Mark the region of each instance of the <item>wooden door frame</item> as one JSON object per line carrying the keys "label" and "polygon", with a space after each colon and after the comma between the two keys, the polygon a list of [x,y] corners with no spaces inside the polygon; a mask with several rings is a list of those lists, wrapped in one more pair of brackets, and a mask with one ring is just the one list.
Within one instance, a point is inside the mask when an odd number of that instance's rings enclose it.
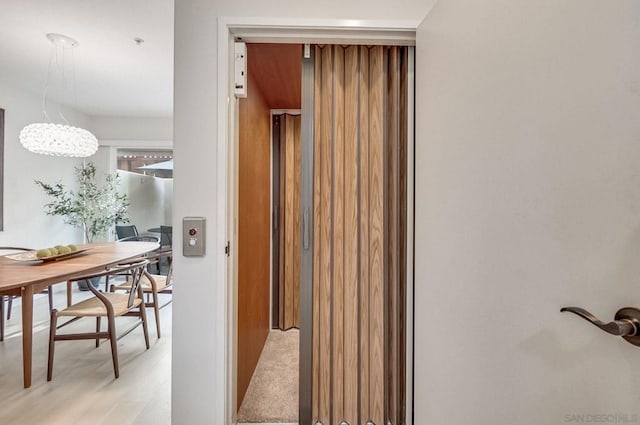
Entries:
{"label": "wooden door frame", "polygon": [[[226,343],[221,347],[216,347],[216,361],[224,372],[222,391],[214,401],[216,410],[224,411],[225,423],[236,424],[237,384],[237,255],[237,213],[236,209],[238,176],[238,129],[239,123],[238,102],[233,93],[234,42],[236,38],[246,42],[293,43],[300,44],[353,44],[402,45],[415,46],[416,29],[420,21],[369,21],[265,18],[239,18],[219,17],[218,22],[218,63],[217,88],[218,92],[217,143],[217,182],[216,199],[219,213],[215,225],[216,231],[215,242],[221,249],[216,262],[216,282],[224,282],[217,286],[215,303],[217,323],[215,331],[223,335]],[[408,177],[407,234],[407,345],[406,364],[407,406],[413,401],[413,332],[409,333],[413,325],[413,194],[414,165],[413,160],[414,135],[413,117],[413,104],[410,104],[408,129],[409,141],[407,172]],[[406,424],[413,424],[412,409],[407,407]],[[230,256],[222,253],[229,240],[231,244]],[[410,99],[413,99],[414,86],[410,86]]]}

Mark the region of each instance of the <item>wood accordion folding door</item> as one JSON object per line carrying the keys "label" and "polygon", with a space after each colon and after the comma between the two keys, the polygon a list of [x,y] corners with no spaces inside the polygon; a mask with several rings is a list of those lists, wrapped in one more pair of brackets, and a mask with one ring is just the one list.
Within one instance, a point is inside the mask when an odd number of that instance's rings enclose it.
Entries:
{"label": "wood accordion folding door", "polygon": [[314,47],[313,146],[313,217],[312,344],[311,415],[313,424],[400,424],[404,422],[405,396],[405,334],[407,162],[407,105],[408,47],[324,45]]}

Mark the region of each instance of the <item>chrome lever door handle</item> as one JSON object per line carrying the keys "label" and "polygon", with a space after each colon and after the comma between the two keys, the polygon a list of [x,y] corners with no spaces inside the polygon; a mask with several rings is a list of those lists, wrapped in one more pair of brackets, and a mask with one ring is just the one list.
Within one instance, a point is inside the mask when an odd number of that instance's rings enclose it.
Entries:
{"label": "chrome lever door handle", "polygon": [[577,307],[565,307],[560,310],[562,312],[570,312],[575,314],[606,332],[614,335],[623,337],[627,341],[635,345],[640,346],[640,310],[636,308],[628,307],[618,310],[613,321],[606,323],[600,320],[595,316],[583,308]]}
{"label": "chrome lever door handle", "polygon": [[566,307],[561,309],[561,313],[567,311],[576,314],[604,331],[617,336],[636,336],[638,331],[637,325],[628,319],[617,320],[607,323],[603,322],[586,310],[579,307]]}

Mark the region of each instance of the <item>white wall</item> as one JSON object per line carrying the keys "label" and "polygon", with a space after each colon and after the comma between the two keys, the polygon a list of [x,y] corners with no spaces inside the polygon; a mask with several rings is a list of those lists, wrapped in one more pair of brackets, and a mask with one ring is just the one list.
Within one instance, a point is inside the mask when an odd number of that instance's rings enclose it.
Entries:
{"label": "white wall", "polygon": [[99,146],[98,152],[91,157],[86,160],[92,162],[96,166],[97,174],[102,175],[113,172],[117,169],[117,148],[110,146]]}
{"label": "white wall", "polygon": [[[101,147],[91,160],[95,163],[99,174],[112,173],[117,170],[117,156],[118,148],[131,149],[151,149],[156,148],[173,149],[173,117],[128,117],[90,116],[91,129],[99,140]],[[172,179],[158,179],[148,176],[121,172],[121,191],[129,196],[130,204],[128,215],[132,224],[136,225],[140,233],[144,233],[149,228],[153,228],[172,222],[172,197],[173,183]],[[135,180],[134,176],[141,177]]]}
{"label": "white wall", "polygon": [[[146,233],[148,229],[171,223],[171,203],[167,201],[166,186],[167,179],[162,179],[125,171],[118,171],[120,178],[120,192],[128,194],[130,205],[128,211],[128,216],[130,220],[130,224],[136,225],[139,233]],[[169,212],[169,221],[165,221],[167,214],[167,209]]]}
{"label": "white wall", "polygon": [[[243,0],[235,1],[225,0],[212,4],[206,0],[191,0],[190,8],[198,9],[205,13],[214,13],[218,16],[231,17],[245,16],[249,17],[282,18],[300,18],[308,20],[319,19],[349,19],[361,21],[366,20],[414,20],[419,21],[428,11],[434,2],[433,0],[400,0],[393,2],[385,0],[351,0],[347,2],[335,0],[330,0],[323,2],[290,0],[278,1]],[[202,17],[206,19],[207,15]]]}
{"label": "white wall", "polygon": [[559,309],[570,304],[585,307],[604,320],[611,320],[617,308],[640,303],[640,2],[595,0],[481,1],[441,0],[430,14],[426,26],[418,35],[417,72],[416,231],[416,372],[415,416],[417,424],[545,424],[586,423],[571,414],[628,414],[628,420],[639,421],[640,350]]}
{"label": "white wall", "polygon": [[[5,109],[4,208],[4,231],[0,231],[0,245],[14,245],[38,248],[59,244],[78,243],[83,241],[81,231],[63,223],[63,218],[44,215],[43,207],[49,200],[33,180],[41,180],[50,184],[60,181],[69,187],[75,187],[74,166],[80,165],[83,160],[77,159],[40,155],[32,153],[23,148],[18,139],[19,132],[25,126],[34,122],[46,122],[42,110],[42,97],[20,91],[0,81],[0,108]],[[63,107],[63,112],[72,125],[87,126],[87,117]],[[48,101],[47,106],[52,119],[58,106]]]}
{"label": "white wall", "polygon": [[[220,211],[216,201],[217,128],[217,97],[227,95],[217,91],[217,36],[219,16],[319,19],[405,20],[418,20],[425,15],[432,1],[416,0],[392,2],[386,0],[328,1],[262,1],[254,0],[232,1],[182,0],[175,3],[175,55],[174,118],[175,190],[174,227],[179,228],[183,216],[196,215],[207,217],[207,255],[203,258],[184,258],[177,252],[174,258],[176,281],[185,282],[182,286],[177,284],[174,291],[174,316],[172,417],[175,424],[224,424],[224,406],[225,366],[223,357],[225,338],[225,312],[216,307],[223,283],[216,280],[216,261],[223,253],[223,247],[213,244],[216,240],[215,227]],[[176,239],[176,248],[181,245]]]}
{"label": "white wall", "polygon": [[173,220],[173,198],[174,194],[173,189],[173,179],[158,179],[162,186],[162,193],[163,197],[162,201],[163,209],[163,217],[162,224],[171,225]]}
{"label": "white wall", "polygon": [[90,121],[91,129],[99,140],[115,140],[138,141],[171,141],[173,138],[173,117],[121,117],[99,116],[91,116]]}
{"label": "white wall", "polygon": [[[0,245],[14,245],[38,248],[51,245],[83,242],[82,232],[64,223],[62,218],[47,216],[44,212],[44,206],[49,200],[33,182],[38,179],[48,183],[61,181],[69,187],[75,187],[74,166],[81,165],[82,159],[55,157],[34,154],[21,147],[18,138],[19,131],[26,125],[33,122],[44,122],[45,118],[42,112],[42,98],[29,92],[25,92],[0,82],[0,108],[5,108],[5,146],[4,231],[0,232]],[[81,126],[93,132],[100,139],[108,139],[111,145],[120,139],[120,145],[129,147],[148,146],[171,147],[172,133],[172,118],[140,118],[90,117],[64,107],[63,112],[73,125]],[[115,146],[101,146],[96,154],[85,160],[96,165],[98,176],[115,171],[117,163]],[[159,210],[157,220],[152,227],[165,223],[171,218],[171,202],[165,202]],[[47,101],[48,112],[52,118],[56,116],[58,105]],[[172,197],[164,191],[165,183],[158,183],[160,196],[164,200]],[[113,235],[109,235],[102,239],[113,239]],[[151,140],[151,145],[144,143]]]}
{"label": "white wall", "polygon": [[219,320],[215,310],[216,286],[225,284],[214,280],[217,249],[214,245],[217,214],[216,193],[216,172],[207,173],[217,161],[216,149],[217,117],[216,63],[217,27],[215,8],[217,2],[193,1],[180,1],[175,3],[174,92],[174,228],[178,227],[183,216],[204,216],[209,224],[206,240],[208,254],[204,257],[181,257],[181,239],[174,238],[174,281],[186,283],[174,286],[173,298],[172,385],[172,424],[223,424],[224,409],[220,403],[225,378],[224,367],[216,354],[216,347],[224,343],[224,333],[220,333],[219,326],[211,326]]}

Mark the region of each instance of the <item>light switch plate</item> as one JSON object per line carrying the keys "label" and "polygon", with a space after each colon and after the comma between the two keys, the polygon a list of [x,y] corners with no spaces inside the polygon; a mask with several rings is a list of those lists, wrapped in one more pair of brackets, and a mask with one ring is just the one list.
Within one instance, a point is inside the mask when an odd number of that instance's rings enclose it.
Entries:
{"label": "light switch plate", "polygon": [[204,217],[183,217],[183,256],[205,256],[206,248],[205,242],[206,238],[206,221]]}

